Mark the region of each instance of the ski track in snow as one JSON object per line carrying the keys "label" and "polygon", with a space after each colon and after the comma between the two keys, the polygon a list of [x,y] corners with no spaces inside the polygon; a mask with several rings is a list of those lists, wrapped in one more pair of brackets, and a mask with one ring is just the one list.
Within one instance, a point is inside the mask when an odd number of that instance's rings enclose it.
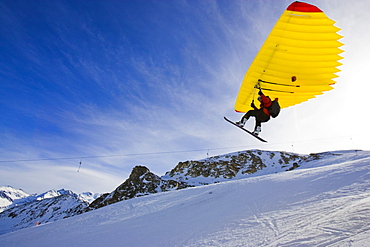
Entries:
{"label": "ski track in snow", "polygon": [[84,214],[56,222],[21,230],[0,236],[1,246],[370,246],[370,152],[348,152],[309,163],[311,168],[303,168],[292,171],[268,175],[156,194],[124,201]]}

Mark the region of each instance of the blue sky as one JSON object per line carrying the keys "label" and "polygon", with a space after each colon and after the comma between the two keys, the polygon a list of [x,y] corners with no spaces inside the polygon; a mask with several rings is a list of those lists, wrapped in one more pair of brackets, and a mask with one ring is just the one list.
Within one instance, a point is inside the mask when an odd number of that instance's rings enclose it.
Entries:
{"label": "blue sky", "polygon": [[[223,115],[237,121],[242,115],[233,111],[235,98],[244,75],[270,30],[291,1],[258,0],[242,1],[181,0],[131,1],[20,1],[0,0],[0,95],[1,113],[0,132],[0,184],[21,188],[30,193],[39,193],[51,188],[58,189],[62,187],[80,192],[90,190],[97,192],[109,192],[126,179],[134,166],[140,164],[161,175],[173,168],[178,162],[247,149],[257,148],[305,153],[357,148],[370,150],[367,117],[358,105],[366,105],[369,90],[367,74],[370,52],[366,30],[370,17],[364,12],[368,5],[368,1],[349,2],[345,0],[309,2],[321,8],[342,29],[345,57],[335,89],[316,99],[284,110],[279,117],[264,125],[261,136],[268,140],[269,144],[262,144],[225,122]],[[247,127],[253,128],[252,120]],[[81,160],[81,170],[77,172]]]}

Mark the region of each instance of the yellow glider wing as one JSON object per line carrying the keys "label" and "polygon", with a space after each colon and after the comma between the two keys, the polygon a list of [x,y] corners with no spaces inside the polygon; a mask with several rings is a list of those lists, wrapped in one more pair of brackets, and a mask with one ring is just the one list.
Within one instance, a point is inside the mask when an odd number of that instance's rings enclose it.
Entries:
{"label": "yellow glider wing", "polygon": [[244,78],[237,97],[235,105],[235,110],[239,112],[247,112],[250,108],[250,103],[259,96],[256,92],[257,88],[261,88],[265,94],[270,96],[271,99],[278,98],[281,108],[292,106],[308,100],[327,91],[332,89],[331,85],[335,84],[336,73],[340,71],[337,67],[342,64],[337,61],[343,58],[338,54],[344,52],[340,48],[343,44],[337,40],[343,37],[337,33],[340,29],[334,26],[334,21],[330,19],[317,7],[313,5],[301,2],[293,2],[284,12],[278,21],[253,61]]}

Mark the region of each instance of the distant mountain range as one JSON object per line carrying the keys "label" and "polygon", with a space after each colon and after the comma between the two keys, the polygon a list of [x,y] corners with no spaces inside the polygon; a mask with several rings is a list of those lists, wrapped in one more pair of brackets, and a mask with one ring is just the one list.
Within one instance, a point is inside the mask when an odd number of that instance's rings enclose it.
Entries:
{"label": "distant mountain range", "polygon": [[138,166],[134,167],[132,172],[127,180],[110,193],[106,193],[101,195],[90,192],[77,194],[72,191],[63,189],[59,190],[50,190],[44,193],[37,195],[30,195],[22,190],[9,187],[0,187],[0,208],[2,212],[0,215],[0,234],[2,234],[23,228],[58,220],[69,217],[109,205],[120,201],[151,194],[226,181],[292,170],[298,167],[303,166],[306,162],[319,159],[325,156],[335,154],[327,153],[304,155],[285,152],[278,152],[255,150],[247,150],[208,158],[203,160],[179,162],[178,165],[161,177],[152,173],[146,166]]}
{"label": "distant mountain range", "polygon": [[2,234],[23,228],[33,226],[39,223],[44,223],[54,221],[73,216],[80,213],[93,201],[101,195],[90,192],[86,192],[81,194],[77,194],[70,190],[61,189],[59,190],[50,190],[44,193],[31,195],[20,189],[16,189],[10,186],[0,187],[0,234]]}
{"label": "distant mountain range", "polygon": [[77,194],[70,190],[61,189],[59,190],[50,190],[44,193],[40,194],[31,194],[33,195],[27,193],[21,189],[16,189],[10,186],[4,186],[0,188],[0,213],[9,208],[10,208],[36,201],[40,201],[44,199],[52,198],[57,197],[63,195],[69,195],[83,201],[90,203],[100,196],[100,194],[95,194],[91,192],[85,192],[81,194]]}

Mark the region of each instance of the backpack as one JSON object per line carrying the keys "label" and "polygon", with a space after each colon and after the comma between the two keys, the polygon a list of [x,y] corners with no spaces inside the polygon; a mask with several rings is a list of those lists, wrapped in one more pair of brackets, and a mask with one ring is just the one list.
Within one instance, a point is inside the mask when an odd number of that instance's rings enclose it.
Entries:
{"label": "backpack", "polygon": [[280,111],[280,106],[278,102],[278,99],[276,99],[271,102],[272,103],[270,107],[266,108],[269,110],[270,114],[273,118],[275,118],[279,115]]}

